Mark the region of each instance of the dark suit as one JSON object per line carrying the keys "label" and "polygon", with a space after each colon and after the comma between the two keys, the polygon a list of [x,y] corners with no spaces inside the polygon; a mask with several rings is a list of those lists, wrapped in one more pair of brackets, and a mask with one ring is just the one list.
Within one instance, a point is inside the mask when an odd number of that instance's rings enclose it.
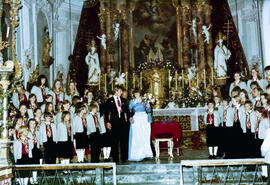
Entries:
{"label": "dark suit", "polygon": [[124,99],[120,97],[121,104],[121,108],[122,112],[120,114],[120,118],[118,111],[116,103],[114,97],[110,97],[107,101],[106,105],[105,118],[107,122],[111,123],[112,129],[111,128],[112,136],[112,155],[114,163],[119,161],[119,150],[118,152],[119,144],[120,143],[121,158],[122,162],[126,161],[128,157],[128,132],[129,122],[126,122],[125,118],[127,118],[128,120],[129,114],[127,102]]}

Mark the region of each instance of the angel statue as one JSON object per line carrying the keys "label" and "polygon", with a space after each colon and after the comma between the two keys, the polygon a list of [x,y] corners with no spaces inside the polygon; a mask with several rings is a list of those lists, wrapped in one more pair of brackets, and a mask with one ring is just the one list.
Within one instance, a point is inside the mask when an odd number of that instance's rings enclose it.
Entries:
{"label": "angel statue", "polygon": [[99,61],[99,57],[97,52],[96,50],[94,38],[87,46],[88,53],[85,59],[86,65],[87,63],[89,67],[87,68],[89,69],[88,76],[88,82],[90,83],[94,83],[98,82],[99,78],[99,74],[101,73]]}
{"label": "angel statue", "polygon": [[125,83],[125,73],[123,73],[118,77],[116,79],[116,83],[114,84],[119,85],[124,85]]}
{"label": "angel statue", "polygon": [[120,25],[119,23],[116,23],[113,25],[114,29],[114,39],[117,40],[118,38],[119,33]]}
{"label": "angel statue", "polygon": [[196,24],[196,18],[193,18],[192,21],[192,23],[187,23],[192,26],[192,31],[195,41],[197,37]]}
{"label": "angel statue", "polygon": [[104,34],[102,34],[101,37],[97,36],[97,38],[101,40],[101,44],[106,51],[106,35]]}
{"label": "angel statue", "polygon": [[202,27],[202,31],[203,29],[202,33],[205,37],[204,43],[205,41],[208,45],[209,43],[209,39],[210,41],[209,34],[209,30],[211,27],[211,23],[208,27],[208,29],[206,25],[203,25]]}
{"label": "angel statue", "polygon": [[227,67],[226,60],[228,60],[230,58],[231,54],[230,50],[223,44],[223,42],[225,39],[225,38],[220,31],[216,40],[216,42],[217,44],[214,50],[214,68],[217,73],[217,77],[225,77],[227,74]]}

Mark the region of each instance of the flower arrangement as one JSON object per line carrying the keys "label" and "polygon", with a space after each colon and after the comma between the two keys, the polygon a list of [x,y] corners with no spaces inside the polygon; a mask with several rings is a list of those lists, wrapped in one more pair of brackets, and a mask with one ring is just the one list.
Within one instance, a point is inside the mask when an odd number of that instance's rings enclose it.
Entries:
{"label": "flower arrangement", "polygon": [[145,105],[148,103],[153,105],[154,103],[155,105],[156,100],[154,96],[150,93],[148,93],[144,94],[144,96],[142,97],[142,101],[144,104]]}

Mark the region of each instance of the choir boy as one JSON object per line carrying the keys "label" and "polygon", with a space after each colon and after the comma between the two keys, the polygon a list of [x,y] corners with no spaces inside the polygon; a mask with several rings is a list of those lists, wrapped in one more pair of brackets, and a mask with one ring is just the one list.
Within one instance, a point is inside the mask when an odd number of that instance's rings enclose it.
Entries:
{"label": "choir boy", "polygon": [[91,123],[90,122],[89,117],[90,116],[86,115],[87,109],[85,105],[82,102],[78,103],[77,103],[75,112],[76,116],[73,119],[72,127],[73,126],[74,143],[78,159],[78,162],[84,162],[85,150],[88,149],[89,149],[89,140],[87,134],[87,124]]}
{"label": "choir boy", "polygon": [[255,126],[255,134],[256,134],[255,138],[256,146],[257,146],[256,153],[257,157],[261,157],[260,150],[261,145],[266,135],[266,131],[270,126],[270,122],[268,118],[265,118],[265,111],[263,107],[257,107],[254,109],[257,117],[257,122]]}
{"label": "choir boy", "polygon": [[44,122],[41,124],[40,129],[40,136],[41,148],[44,147],[44,153],[45,163],[49,164],[53,164],[56,163],[56,143],[57,139],[56,130],[56,126],[53,122],[52,124],[53,118],[53,117],[52,113],[46,112],[44,114]]}
{"label": "choir boy", "polygon": [[98,108],[96,104],[94,103],[89,106],[90,115],[89,113],[89,123],[87,126],[87,133],[90,137],[91,157],[91,162],[99,162],[100,152],[103,140],[102,135],[103,134],[106,132],[106,127],[105,129],[104,121],[101,119],[100,118],[98,114]]}
{"label": "choir boy", "polygon": [[71,123],[71,115],[68,111],[64,111],[61,115],[61,120],[57,125],[57,142],[58,156],[61,162],[61,164],[69,164],[71,159],[73,158],[73,139]]}
{"label": "choir boy", "polygon": [[215,105],[213,101],[211,100],[209,100],[208,105],[208,109],[204,116],[204,121],[207,127],[206,134],[207,132],[207,144],[209,151],[209,155],[210,153],[209,159],[216,159],[219,142],[218,137],[218,129],[220,122],[220,118],[218,113],[214,108]]}
{"label": "choir boy", "polygon": [[[19,165],[30,164],[31,164],[32,154],[33,145],[33,141],[28,137],[28,128],[25,126],[21,126],[18,132],[18,140],[15,140],[14,143],[14,155],[15,163]],[[20,185],[27,185],[28,183],[28,176],[29,176],[28,172],[26,172],[20,174],[20,178],[18,180]]]}
{"label": "choir boy", "polygon": [[254,149],[252,148],[254,145],[254,140],[255,126],[257,122],[257,118],[255,113],[253,110],[252,102],[247,100],[244,106],[244,111],[240,112],[239,117],[240,122],[243,133],[243,157],[248,157],[246,158],[253,157],[254,157]]}

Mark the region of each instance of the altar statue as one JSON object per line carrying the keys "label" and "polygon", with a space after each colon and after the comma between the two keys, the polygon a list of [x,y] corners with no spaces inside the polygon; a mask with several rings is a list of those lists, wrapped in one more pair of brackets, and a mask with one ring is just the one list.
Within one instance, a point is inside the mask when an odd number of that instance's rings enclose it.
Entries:
{"label": "altar statue", "polygon": [[87,46],[88,51],[89,51],[85,59],[86,65],[87,63],[89,67],[88,78],[88,82],[90,83],[94,83],[98,82],[99,78],[99,74],[101,73],[99,61],[99,57],[97,51],[96,52],[95,42],[96,41],[92,40],[90,45],[90,42]]}
{"label": "altar statue", "polygon": [[118,38],[119,33],[120,25],[119,23],[116,23],[113,25],[114,29],[114,39],[117,40]]}
{"label": "altar statue", "polygon": [[202,27],[202,31],[203,29],[202,33],[205,37],[204,43],[205,41],[208,45],[209,43],[210,38],[209,35],[209,30],[211,27],[211,23],[208,27],[208,29],[206,25],[203,25]]}
{"label": "altar statue", "polygon": [[101,40],[101,44],[106,51],[106,35],[104,34],[102,34],[101,37],[97,36],[97,38]]}
{"label": "altar statue", "polygon": [[192,23],[187,23],[192,26],[192,31],[195,41],[197,37],[196,24],[196,18],[193,18],[192,21]]}
{"label": "altar statue", "polygon": [[116,78],[116,83],[114,84],[119,85],[124,85],[125,83],[125,73],[121,73],[121,75],[120,76]]}
{"label": "altar statue", "polygon": [[222,34],[223,33],[219,32],[217,40],[217,44],[214,51],[214,69],[215,69],[217,73],[217,77],[225,77],[227,74],[227,67],[226,60],[228,60],[230,58],[231,54],[230,50],[224,45],[223,44],[224,39]]}

